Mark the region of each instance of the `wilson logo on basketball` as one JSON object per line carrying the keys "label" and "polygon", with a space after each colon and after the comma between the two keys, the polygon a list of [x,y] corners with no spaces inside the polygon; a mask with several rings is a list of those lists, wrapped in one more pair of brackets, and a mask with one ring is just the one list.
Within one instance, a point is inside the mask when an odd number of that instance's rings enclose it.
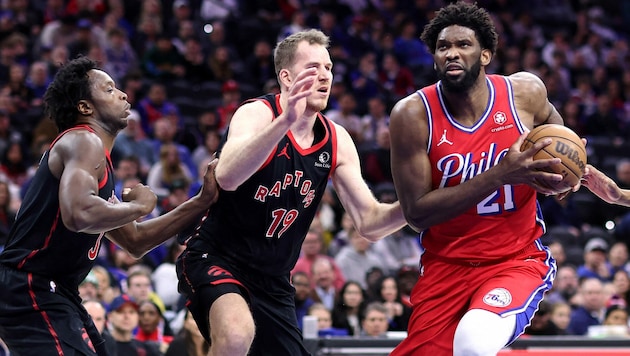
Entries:
{"label": "wilson logo on basketball", "polygon": [[560,155],[567,157],[568,159],[576,164],[583,173],[586,164],[580,157],[580,153],[573,149],[562,141],[556,141],[555,147],[555,151]]}

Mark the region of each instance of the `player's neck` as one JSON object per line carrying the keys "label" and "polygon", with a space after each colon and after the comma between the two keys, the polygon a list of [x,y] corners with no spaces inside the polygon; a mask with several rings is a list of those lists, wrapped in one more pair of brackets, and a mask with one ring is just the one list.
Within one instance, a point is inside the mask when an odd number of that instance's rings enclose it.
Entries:
{"label": "player's neck", "polygon": [[461,92],[448,91],[443,89],[443,94],[445,98],[445,104],[450,114],[460,123],[467,126],[472,126],[483,114],[486,110],[488,105],[489,91],[484,77],[480,75],[480,79],[468,90]]}

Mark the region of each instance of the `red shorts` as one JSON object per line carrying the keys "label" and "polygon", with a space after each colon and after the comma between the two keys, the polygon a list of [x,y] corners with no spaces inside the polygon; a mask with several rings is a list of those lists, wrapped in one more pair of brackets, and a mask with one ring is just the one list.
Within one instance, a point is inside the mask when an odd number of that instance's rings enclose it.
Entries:
{"label": "red shorts", "polygon": [[455,330],[460,320],[467,311],[473,309],[484,309],[502,316],[516,315],[516,329],[510,342],[514,341],[524,330],[533,316],[545,292],[551,288],[556,269],[555,263],[547,249],[538,242],[536,244],[510,259],[495,263],[481,264],[461,262],[456,264],[451,261],[447,262],[434,255],[424,254],[421,260],[423,271],[411,294],[411,300],[413,311],[408,327],[408,337],[400,343],[390,355],[396,356],[407,355],[452,355]]}

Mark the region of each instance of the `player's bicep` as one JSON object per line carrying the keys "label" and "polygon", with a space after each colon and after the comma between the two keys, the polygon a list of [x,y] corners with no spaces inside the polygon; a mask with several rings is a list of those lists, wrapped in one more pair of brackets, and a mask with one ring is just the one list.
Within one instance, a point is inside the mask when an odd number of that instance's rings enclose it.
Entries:
{"label": "player's bicep", "polygon": [[62,158],[64,167],[60,177],[59,192],[59,199],[62,218],[68,227],[74,226],[77,219],[94,204],[96,203],[94,199],[98,194],[99,177],[105,172],[108,163],[101,145],[86,137],[78,135],[74,137],[74,141],[71,146],[67,145],[62,145],[54,148],[60,150],[59,154]]}
{"label": "player's bicep", "polygon": [[431,186],[431,173],[427,150],[428,140],[428,128],[425,111],[423,105],[408,102],[398,104],[392,112],[390,121],[391,153],[392,174],[400,203],[405,212],[411,211],[415,201],[428,192]]}
{"label": "player's bicep", "polygon": [[230,124],[226,143],[222,149],[221,156],[222,159],[235,155],[239,156],[240,147],[248,142],[253,137],[267,126],[271,120],[271,111],[265,104],[259,101],[255,101],[250,103],[245,104],[237,109],[232,118]]}

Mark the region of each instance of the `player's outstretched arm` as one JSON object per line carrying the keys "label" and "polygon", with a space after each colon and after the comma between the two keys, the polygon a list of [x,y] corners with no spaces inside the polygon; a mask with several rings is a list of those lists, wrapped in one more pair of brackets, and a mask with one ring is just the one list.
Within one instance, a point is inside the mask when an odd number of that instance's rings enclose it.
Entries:
{"label": "player's outstretched arm", "polygon": [[601,199],[608,203],[621,205],[630,207],[630,190],[622,189],[609,177],[591,165],[590,164],[586,166],[586,171],[580,183],[587,188]]}
{"label": "player's outstretched arm", "polygon": [[355,226],[360,235],[371,241],[376,241],[404,227],[406,223],[399,202],[391,204],[378,202],[361,176],[360,162],[357,151],[352,140],[346,130],[336,124],[338,147],[338,163],[333,176],[333,184],[343,206],[352,219]]}
{"label": "player's outstretched arm", "polygon": [[[214,174],[218,159],[215,159],[208,164],[206,172],[204,176],[204,183],[200,192],[196,195],[167,213],[158,217],[139,222],[133,222],[123,227],[109,232],[107,237],[136,257],[140,257],[178,233],[185,228],[198,221],[206,210],[215,202],[218,197],[218,189]],[[133,190],[123,195],[123,200],[133,199]]]}

